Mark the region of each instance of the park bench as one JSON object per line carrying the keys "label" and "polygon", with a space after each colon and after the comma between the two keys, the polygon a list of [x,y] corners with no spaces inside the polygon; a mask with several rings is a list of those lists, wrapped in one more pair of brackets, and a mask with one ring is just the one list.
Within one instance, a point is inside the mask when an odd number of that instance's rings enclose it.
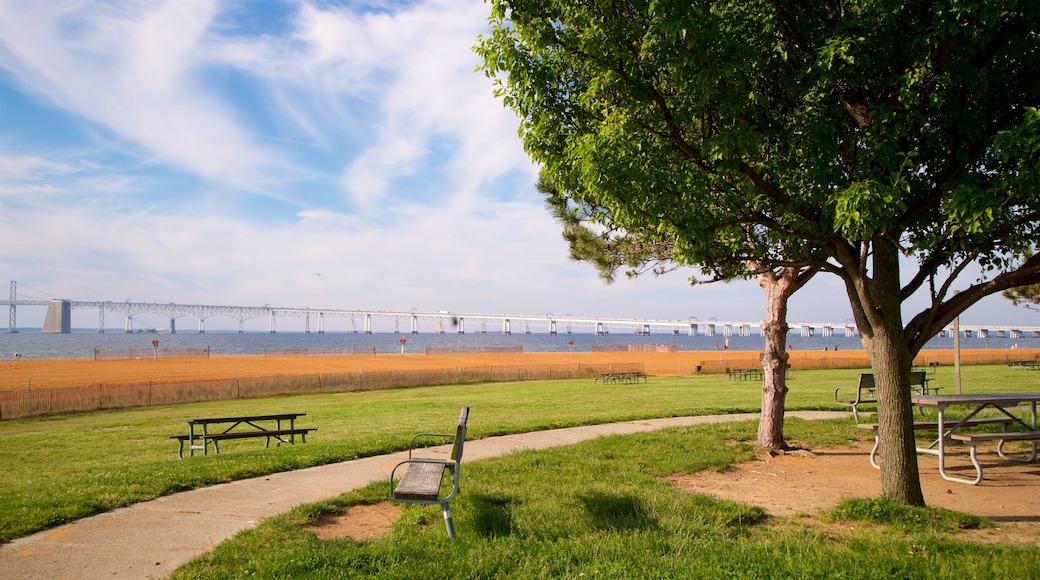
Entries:
{"label": "park bench", "polygon": [[[278,446],[284,443],[295,444],[295,436],[300,436],[303,443],[306,443],[306,435],[317,428],[298,428],[294,425],[296,419],[306,414],[300,413],[207,418],[197,418],[185,420],[188,426],[188,434],[174,435],[168,437],[179,441],[178,456],[183,460],[183,449],[185,441],[189,443],[189,456],[193,457],[195,450],[201,450],[206,456],[208,449],[211,444],[215,453],[219,453],[219,442],[227,440],[266,437],[265,448],[269,447],[273,438]],[[220,430],[214,433],[210,432],[210,426],[220,426]],[[287,422],[288,428],[283,428],[283,422]],[[197,427],[202,431],[196,432]]]}
{"label": "park bench", "polygon": [[[842,386],[835,389],[833,399],[836,404],[851,406],[853,410],[854,418],[858,424],[858,405],[877,403],[876,388],[873,373],[861,373],[856,387],[848,387]],[[925,395],[936,393],[943,387],[929,387],[925,371],[911,371],[910,376],[910,388],[912,392]],[[849,391],[855,392],[854,397]]]}
{"label": "park bench", "polygon": [[[984,425],[1001,425],[1002,430],[1006,430],[1007,426],[1015,421],[1008,417],[995,417],[991,418],[974,418],[962,421],[952,421],[943,426],[960,428],[973,427]],[[877,456],[880,439],[878,433],[878,423],[863,423],[856,426],[859,428],[872,431],[875,438],[875,442],[870,454],[870,463],[876,469],[880,468],[877,462]],[[938,421],[920,421],[913,424],[913,430],[923,430],[938,429]],[[958,434],[949,435],[956,438]],[[947,428],[947,435],[951,431]],[[992,435],[1000,435],[996,433]]]}
{"label": "park bench", "polygon": [[[412,437],[409,444],[408,459],[397,464],[390,473],[390,499],[395,502],[427,505],[440,504],[442,511],[449,539],[455,539],[455,531],[448,502],[460,492],[460,468],[467,427],[469,407],[462,407],[455,434],[419,433]],[[436,438],[449,439],[452,445],[448,459],[420,458],[413,456],[418,441],[426,438]],[[446,470],[449,474],[451,487],[446,494],[442,494],[443,481]],[[395,487],[394,483],[398,468],[406,468]]]}
{"label": "park bench", "polygon": [[[988,433],[954,433],[950,436],[956,440],[962,441],[970,446],[969,455],[976,472],[976,479],[970,483],[977,485],[983,479],[983,469],[977,458],[977,446],[982,442],[998,440],[997,451],[999,456],[1003,459],[1027,463],[1035,460],[1037,456],[1037,443],[1040,439],[1040,431],[1018,431],[1016,432]],[[1016,457],[1005,454],[1003,448],[1004,444],[1010,441],[1032,442],[1032,453],[1026,458]]]}

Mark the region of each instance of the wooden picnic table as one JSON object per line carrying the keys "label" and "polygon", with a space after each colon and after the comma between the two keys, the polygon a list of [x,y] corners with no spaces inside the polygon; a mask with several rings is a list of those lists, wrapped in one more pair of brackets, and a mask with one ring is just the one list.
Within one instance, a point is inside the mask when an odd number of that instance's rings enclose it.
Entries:
{"label": "wooden picnic table", "polygon": [[[994,440],[998,441],[997,453],[1001,458],[1032,463],[1036,459],[1040,434],[1037,421],[1037,403],[1040,399],[1040,392],[1018,392],[1014,393],[987,393],[940,395],[936,394],[910,396],[912,403],[919,407],[936,409],[938,414],[937,426],[938,438],[926,448],[918,447],[918,452],[937,456],[940,474],[945,480],[976,485],[982,480],[982,468],[976,457],[976,448],[979,442]],[[970,456],[977,475],[973,480],[947,474],[945,466],[946,441],[948,437],[970,444]],[[1020,427],[1025,431],[1012,431],[1004,433],[967,433],[958,431],[972,423],[976,415],[987,408],[996,410],[1011,420],[1010,425]],[[1006,441],[1032,441],[1032,453],[1026,458],[1011,457],[1003,452],[1003,446]],[[952,406],[974,407],[963,419],[947,421],[945,417],[946,409]],[[1028,404],[1031,410],[1030,419],[1028,423],[1008,410],[1023,404]]]}
{"label": "wooden picnic table", "polygon": [[1028,360],[1024,361],[1016,361],[1007,363],[1008,368],[1015,369],[1036,370],[1040,370],[1040,361],[1034,360]]}
{"label": "wooden picnic table", "polygon": [[[189,457],[193,456],[195,450],[201,450],[205,456],[211,443],[215,452],[219,454],[219,442],[223,440],[260,437],[268,438],[265,447],[269,447],[272,437],[279,446],[283,443],[294,444],[297,434],[301,437],[302,442],[306,443],[306,435],[317,428],[296,428],[295,420],[306,413],[284,413],[278,414],[187,419],[188,435],[172,435],[168,438],[179,440],[178,456],[183,459],[183,447],[185,442],[189,442]],[[216,433],[210,432],[210,426],[220,426]],[[287,423],[287,428],[283,426],[283,422]]]}

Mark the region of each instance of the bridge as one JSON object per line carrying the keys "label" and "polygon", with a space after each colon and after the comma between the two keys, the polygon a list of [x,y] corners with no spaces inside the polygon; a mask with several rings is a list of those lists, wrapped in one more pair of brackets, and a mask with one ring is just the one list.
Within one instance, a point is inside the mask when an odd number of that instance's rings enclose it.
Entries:
{"label": "bridge", "polygon": [[[760,322],[721,321],[714,319],[652,319],[585,317],[566,315],[506,315],[439,311],[435,312],[312,308],[260,306],[231,306],[123,301],[78,301],[37,296],[19,299],[16,282],[12,281],[8,297],[0,296],[0,306],[9,306],[8,333],[17,333],[17,306],[46,306],[48,310],[42,331],[46,333],[71,333],[71,311],[75,309],[98,311],[97,332],[106,332],[106,314],[119,316],[124,334],[134,332],[134,317],[144,314],[157,315],[169,320],[169,326],[161,331],[176,333],[178,319],[191,318],[197,322],[197,332],[203,334],[207,319],[220,318],[238,320],[238,332],[243,333],[246,320],[267,319],[270,334],[276,333],[279,318],[304,318],[304,333],[325,334],[327,320],[338,319],[347,321],[345,332],[371,334],[377,326],[398,333],[407,332],[417,335],[421,332],[465,334],[469,332],[484,334],[491,332],[504,334],[541,332],[555,335],[559,333],[588,332],[598,335],[620,332],[643,335],[662,334],[697,336],[750,336],[753,327],[760,327]],[[959,326],[963,336],[1020,338],[1028,336],[1040,339],[1040,327],[1008,326]],[[847,337],[856,337],[856,327],[853,323],[809,322],[788,322],[791,330],[805,336],[833,337],[836,331]],[[952,326],[940,333],[952,336]]]}

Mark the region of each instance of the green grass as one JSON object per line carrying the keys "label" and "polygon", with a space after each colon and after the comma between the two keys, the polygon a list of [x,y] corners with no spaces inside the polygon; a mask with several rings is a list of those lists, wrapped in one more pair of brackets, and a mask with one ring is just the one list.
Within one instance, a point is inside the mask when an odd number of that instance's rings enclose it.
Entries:
{"label": "green grass", "polygon": [[[601,438],[568,447],[525,452],[464,466],[464,492],[451,503],[459,539],[448,541],[437,507],[408,507],[386,537],[360,543],[347,539],[320,540],[303,526],[347,506],[378,502],[386,498],[385,482],[324,502],[300,507],[242,533],[173,573],[174,579],[241,578],[561,578],[933,578],[966,577],[1034,578],[1040,567],[1040,548],[997,546],[962,542],[949,533],[986,524],[981,519],[942,510],[897,506],[878,500],[849,501],[823,518],[832,525],[805,518],[775,522],[764,518],[761,508],[678,491],[663,476],[719,468],[753,457],[750,444],[726,442],[755,439],[755,422],[741,422]],[[789,420],[791,436],[810,445],[831,445],[847,440],[831,423]]]}
{"label": "green grass", "polygon": [[[568,426],[657,417],[757,411],[760,405],[759,383],[727,380],[723,375],[678,378],[652,378],[644,385],[602,385],[586,380],[483,384],[214,402],[0,422],[0,541],[5,541],[72,520],[169,493],[274,472],[374,455],[402,449],[414,432],[450,429],[461,405],[472,406],[471,438]],[[222,443],[223,453],[179,461],[176,457],[176,443],[165,436],[186,432],[183,420],[190,417],[259,414],[280,412],[306,412],[298,426],[318,427],[305,444],[264,450],[262,438]],[[834,386],[855,383],[859,370],[795,371],[789,379],[788,409],[849,409],[831,404]],[[1003,366],[964,368],[965,391],[1035,390],[1037,373],[1008,370]],[[939,369],[936,383],[952,385],[952,369]],[[846,438],[859,436],[848,421]]]}

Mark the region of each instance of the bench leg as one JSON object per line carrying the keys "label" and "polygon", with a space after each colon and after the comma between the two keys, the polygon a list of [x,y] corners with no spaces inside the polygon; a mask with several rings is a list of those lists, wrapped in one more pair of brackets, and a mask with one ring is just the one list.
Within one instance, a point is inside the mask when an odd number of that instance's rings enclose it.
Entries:
{"label": "bench leg", "polygon": [[997,448],[998,455],[1002,458],[1008,460],[1026,463],[1032,462],[1037,458],[1038,452],[1038,443],[1035,441],[1032,442],[1032,453],[1027,457],[1016,457],[1004,454],[1003,447],[1005,442],[1002,438],[998,443]]}
{"label": "bench leg", "polygon": [[982,467],[977,458],[977,444],[973,443],[970,443],[970,453],[969,453],[971,461],[976,471],[976,477],[974,480],[970,480],[961,478],[955,478],[942,473],[944,478],[951,481],[957,481],[974,485],[976,485],[982,481],[983,477],[983,472]]}
{"label": "bench leg", "polygon": [[452,518],[450,511],[449,504],[446,502],[441,504],[444,519],[449,539],[454,540],[456,539],[456,536]]}
{"label": "bench leg", "polygon": [[881,469],[877,461],[877,456],[880,442],[880,438],[878,434],[875,434],[875,440],[874,445],[870,453],[869,459],[872,467],[876,469]]}

